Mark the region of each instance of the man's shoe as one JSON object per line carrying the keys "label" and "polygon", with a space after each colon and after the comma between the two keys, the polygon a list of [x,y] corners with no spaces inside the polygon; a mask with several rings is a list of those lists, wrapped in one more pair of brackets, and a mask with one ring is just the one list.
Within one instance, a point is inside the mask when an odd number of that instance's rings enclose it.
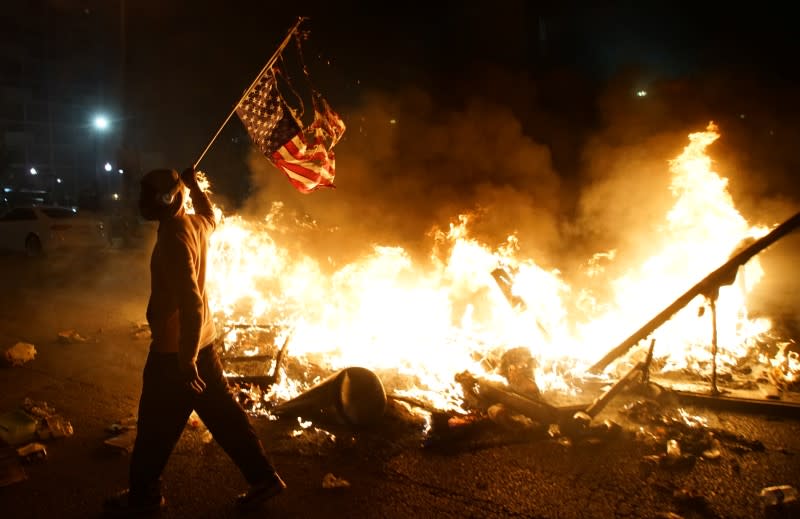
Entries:
{"label": "man's shoe", "polygon": [[281,493],[286,488],[286,484],[277,473],[275,473],[262,483],[251,485],[247,492],[239,495],[236,500],[237,507],[241,509],[250,509],[260,505],[269,499]]}
{"label": "man's shoe", "polygon": [[143,496],[131,496],[129,489],[126,489],[108,498],[104,502],[104,511],[109,514],[120,516],[142,516],[153,515],[157,513],[165,507],[165,500],[163,496],[158,494]]}

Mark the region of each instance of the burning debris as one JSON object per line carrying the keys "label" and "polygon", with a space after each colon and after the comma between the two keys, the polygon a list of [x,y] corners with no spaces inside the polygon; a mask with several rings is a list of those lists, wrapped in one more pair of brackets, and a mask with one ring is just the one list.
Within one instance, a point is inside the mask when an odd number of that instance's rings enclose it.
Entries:
{"label": "burning debris", "polygon": [[368,369],[357,367],[350,367],[333,374],[301,395],[273,407],[271,412],[278,416],[295,416],[314,417],[323,416],[341,423],[356,426],[363,426],[376,423],[382,418],[386,405],[386,394],[379,378]]}
{"label": "burning debris", "polygon": [[[670,163],[674,206],[654,228],[642,267],[614,265],[626,256],[616,251],[599,252],[576,278],[585,280],[585,288],[572,288],[559,270],[546,270],[532,260],[520,257],[520,245],[513,234],[493,250],[469,235],[470,215],[463,215],[445,231],[435,231],[430,265],[417,264],[403,248],[376,246],[372,254],[348,264],[318,261],[280,241],[279,219],[271,213],[262,224],[235,217],[222,219],[212,244],[211,305],[224,336],[222,361],[239,400],[250,413],[308,424],[294,438],[305,439],[304,448],[325,449],[333,440],[328,428],[381,427],[393,419],[404,420],[423,436],[423,446],[455,448],[482,442],[553,441],[564,447],[636,440],[651,448],[642,469],[688,469],[699,460],[712,462],[733,454],[762,449],[760,442],[713,428],[675,405],[689,395],[701,398],[697,405],[741,404],[740,392],[772,388],[778,399],[799,387],[800,353],[793,336],[767,317],[751,317],[746,298],[765,273],[756,255],[800,226],[800,213],[772,228],[751,226],[737,211],[721,177],[713,171],[705,149],[719,137],[713,124],[706,131],[695,133],[679,157]],[[613,402],[623,396],[634,401],[619,412],[625,426],[612,419]],[[698,498],[684,492],[675,499],[699,507]],[[702,280],[681,294],[690,279]],[[694,393],[678,389],[693,382]],[[619,335],[630,329],[637,330],[627,338]]]}

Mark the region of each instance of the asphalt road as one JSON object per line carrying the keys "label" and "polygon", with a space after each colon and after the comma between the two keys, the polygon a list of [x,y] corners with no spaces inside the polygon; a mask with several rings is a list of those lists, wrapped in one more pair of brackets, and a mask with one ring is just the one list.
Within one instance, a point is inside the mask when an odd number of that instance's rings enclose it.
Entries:
{"label": "asphalt road", "polygon": [[[561,518],[650,517],[709,517],[742,518],[782,516],[762,507],[761,488],[774,485],[800,485],[800,419],[702,408],[687,408],[691,414],[703,416],[721,440],[719,459],[691,458],[692,463],[659,463],[666,448],[665,441],[648,441],[637,429],[659,432],[654,426],[632,423],[620,408],[642,397],[624,393],[594,421],[611,419],[623,426],[620,433],[553,437],[542,430],[514,431],[489,421],[426,432],[421,421],[410,418],[394,405],[381,423],[362,431],[330,423],[326,433],[311,428],[296,436],[297,420],[252,419],[289,488],[252,517],[432,518],[495,517]],[[7,518],[74,518],[101,517],[101,499],[126,485],[128,456],[105,445],[109,426],[135,413],[148,342],[133,335],[134,324],[142,320],[147,294],[146,253],[117,250],[100,255],[62,258],[53,263],[6,255],[0,256],[2,303],[0,307],[0,350],[22,341],[36,345],[37,358],[21,366],[0,368],[0,413],[19,407],[25,398],[46,402],[71,422],[75,433],[70,437],[46,441],[47,459],[24,465],[27,480],[0,488],[0,516]],[[162,517],[236,517],[233,499],[246,483],[215,442],[204,443],[203,428],[187,427],[163,475],[168,506]],[[66,343],[56,340],[59,332],[75,328],[87,341]],[[324,488],[323,481],[328,473],[349,483],[347,488]]]}

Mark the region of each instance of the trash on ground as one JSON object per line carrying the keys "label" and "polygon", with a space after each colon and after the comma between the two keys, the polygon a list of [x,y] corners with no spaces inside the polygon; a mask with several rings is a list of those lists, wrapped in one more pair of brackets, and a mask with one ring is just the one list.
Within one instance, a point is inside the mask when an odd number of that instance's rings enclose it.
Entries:
{"label": "trash on ground", "polygon": [[19,342],[5,351],[5,360],[12,366],[20,366],[27,362],[32,360],[35,358],[36,352],[35,346],[29,343],[23,342]]}
{"label": "trash on ground", "polygon": [[110,433],[115,435],[128,430],[132,430],[136,428],[136,425],[127,425],[119,423],[113,423],[106,428],[106,431]]}
{"label": "trash on ground", "polygon": [[351,487],[350,482],[342,478],[337,477],[331,473],[328,473],[324,475],[322,482],[322,487],[326,489],[343,488]]}
{"label": "trash on ground", "polygon": [[149,325],[146,321],[140,321],[133,324],[131,333],[133,338],[139,340],[145,340],[151,338],[151,331]]}
{"label": "trash on ground", "polygon": [[290,431],[289,435],[292,439],[292,443],[301,455],[315,455],[336,445],[337,437],[329,431],[315,426],[309,421],[304,421],[298,417],[299,428]]}
{"label": "trash on ground", "polygon": [[87,339],[79,334],[75,329],[69,329],[58,333],[58,341],[62,343],[79,343],[86,342]]}
{"label": "trash on ground", "polygon": [[36,435],[37,422],[36,418],[20,409],[17,409],[0,414],[0,440],[13,447],[27,443],[35,439]]}
{"label": "trash on ground", "polygon": [[16,450],[12,447],[0,447],[0,488],[19,482],[23,481],[27,479],[27,475]]}
{"label": "trash on ground", "polygon": [[58,414],[54,414],[39,421],[37,429],[37,436],[42,440],[63,438],[72,436],[74,432],[72,424],[67,420]]}
{"label": "trash on ground", "polygon": [[22,409],[28,414],[38,419],[46,418],[55,414],[56,413],[55,408],[43,401],[35,401],[27,397],[23,400]]}
{"label": "trash on ground", "polygon": [[137,433],[136,429],[125,430],[125,431],[104,441],[104,444],[115,449],[126,452],[129,454],[132,453]]}
{"label": "trash on ground", "polygon": [[41,440],[46,440],[54,438],[62,438],[72,436],[74,432],[72,425],[67,419],[57,413],[55,409],[44,401],[35,401],[29,398],[25,398],[22,405],[22,409],[28,414],[37,420],[36,427],[36,436]]}
{"label": "trash on ground", "polygon": [[790,485],[778,485],[763,488],[759,494],[762,499],[763,506],[772,507],[788,505],[797,502],[798,498],[798,493],[796,489]]}
{"label": "trash on ground", "polygon": [[17,447],[17,452],[20,458],[27,462],[46,459],[47,455],[46,447],[42,444],[37,442],[33,442],[18,448]]}

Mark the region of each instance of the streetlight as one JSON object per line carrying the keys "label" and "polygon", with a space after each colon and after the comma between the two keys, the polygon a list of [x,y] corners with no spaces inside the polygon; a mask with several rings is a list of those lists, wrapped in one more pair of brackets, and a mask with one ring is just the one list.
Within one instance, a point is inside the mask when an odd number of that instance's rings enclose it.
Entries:
{"label": "streetlight", "polygon": [[99,114],[94,117],[93,124],[96,130],[105,131],[109,126],[109,120],[104,114]]}
{"label": "streetlight", "polygon": [[[95,182],[99,201],[105,193],[99,193],[104,189],[100,187],[103,181],[101,171],[101,163],[99,158],[100,154],[104,152],[102,140],[105,134],[109,132],[111,125],[110,118],[104,113],[98,112],[93,115],[91,122],[91,126],[94,146],[94,162],[93,173],[95,177]],[[105,190],[106,192],[110,189],[107,184]],[[106,185],[108,181],[106,178]]]}
{"label": "streetlight", "polygon": [[35,176],[36,174],[37,176],[38,172],[35,167],[31,167],[29,171],[31,175]]}
{"label": "streetlight", "polygon": [[112,169],[112,167],[110,163],[108,162],[106,162],[104,166],[104,170],[107,172],[110,172]]}

